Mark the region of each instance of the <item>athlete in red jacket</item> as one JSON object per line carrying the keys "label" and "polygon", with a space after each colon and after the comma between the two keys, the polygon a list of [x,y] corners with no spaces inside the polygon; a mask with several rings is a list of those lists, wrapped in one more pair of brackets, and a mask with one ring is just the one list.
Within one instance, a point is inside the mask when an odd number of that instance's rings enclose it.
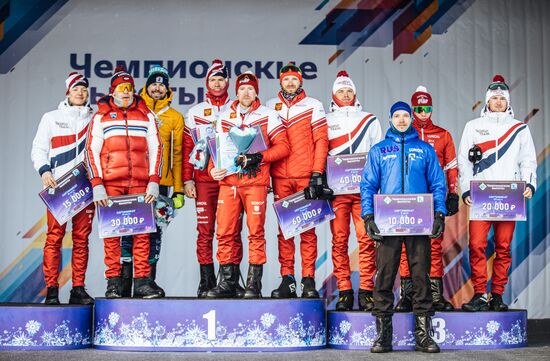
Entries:
{"label": "athlete in red jacket", "polygon": [[[431,119],[432,111],[432,99],[425,87],[419,86],[410,101],[413,107],[413,126],[418,132],[421,139],[433,146],[441,166],[446,174],[447,188],[447,198],[446,203],[448,217],[457,213],[459,200],[457,187],[458,177],[458,169],[455,148],[451,134],[445,129],[434,124]],[[443,283],[442,278],[444,274],[442,247],[443,236],[431,240],[431,260],[430,279],[434,311],[453,311],[453,306],[444,298]],[[412,308],[412,284],[405,250],[403,246],[401,257],[400,267],[401,285],[401,298],[395,309],[400,312],[410,312]]]}
{"label": "athlete in red jacket", "polygon": [[[185,118],[184,139],[183,172],[184,191],[187,197],[194,198],[196,202],[197,230],[196,253],[200,268],[200,279],[197,294],[198,298],[205,298],[208,291],[216,286],[216,277],[213,260],[213,240],[214,236],[218,197],[220,188],[219,182],[213,179],[206,169],[194,169],[194,165],[190,163],[189,159],[195,144],[192,133],[209,126],[215,128],[219,115],[231,106],[231,100],[228,94],[229,81],[227,69],[219,59],[215,59],[207,72],[206,81],[207,92],[205,101],[195,105],[188,112]],[[231,263],[240,265],[242,258],[242,241],[240,235],[242,227],[242,217],[238,217],[239,227],[236,236],[236,245],[240,245],[234,249],[235,253]],[[244,296],[244,288],[237,284],[237,298]],[[237,268],[239,274],[237,278],[240,278],[240,268]]]}
{"label": "athlete in red jacket", "polygon": [[[107,206],[108,197],[132,194],[146,193],[145,201],[151,204],[158,196],[162,162],[162,148],[154,115],[150,112],[145,103],[138,95],[134,94],[134,79],[121,67],[116,69],[111,81],[110,95],[104,97],[98,102],[99,110],[92,118],[86,146],[86,159],[93,190],[94,203],[98,206]],[[152,283],[148,259],[150,249],[149,234],[133,235],[134,278],[134,298],[158,298],[162,293]],[[107,267],[105,274],[108,282],[105,297],[110,298],[122,298],[121,260],[121,237],[104,238],[105,263]]]}
{"label": "athlete in red jacket", "polygon": [[261,298],[261,280],[266,259],[265,249],[266,245],[264,229],[267,201],[267,191],[270,181],[270,164],[287,156],[290,150],[284,127],[275,111],[261,105],[258,97],[258,81],[254,74],[247,72],[240,75],[236,81],[236,89],[238,100],[232,103],[230,109],[221,113],[217,126],[218,137],[225,137],[229,131],[235,132],[252,127],[259,127],[267,147],[265,151],[239,155],[234,161],[243,168],[242,173],[228,175],[227,169],[215,167],[211,161],[210,172],[213,178],[220,181],[216,237],[218,241],[217,258],[219,262],[221,275],[218,285],[207,293],[207,298],[227,298],[236,296],[237,270],[239,264],[232,264],[236,247],[241,247],[235,243],[235,235],[238,231],[238,219],[243,210],[246,214],[246,218],[249,235],[249,267],[244,298]]}
{"label": "athlete in red jacket", "polygon": [[[273,188],[276,201],[308,188],[315,189],[322,181],[328,150],[328,138],[325,114],[322,103],[314,98],[308,97],[302,87],[302,74],[300,69],[293,64],[289,64],[281,69],[280,76],[281,90],[276,98],[267,101],[266,106],[275,110],[279,115],[286,129],[291,151],[289,156],[274,163],[271,172],[273,179]],[[317,256],[317,239],[314,228],[300,234],[300,251],[302,262],[302,298],[319,298],[315,285],[315,264]],[[282,278],[280,286],[271,293],[272,298],[297,298],[294,274],[294,261],[295,249],[294,238],[285,239],[281,231],[278,236],[280,271]],[[318,198],[318,194],[312,194],[312,198]]]}

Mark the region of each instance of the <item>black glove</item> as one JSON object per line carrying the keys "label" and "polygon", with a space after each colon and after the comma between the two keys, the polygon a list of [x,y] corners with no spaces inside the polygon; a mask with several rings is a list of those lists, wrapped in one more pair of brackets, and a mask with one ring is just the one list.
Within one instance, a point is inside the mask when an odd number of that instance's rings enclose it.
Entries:
{"label": "black glove", "polygon": [[323,181],[322,174],[320,173],[315,172],[311,175],[308,187],[304,189],[304,195],[306,199],[318,199],[323,193]]}
{"label": "black glove", "polygon": [[383,241],[383,237],[379,235],[380,231],[376,224],[374,220],[374,215],[372,214],[368,214],[363,218],[365,226],[366,231],[369,237],[372,239],[376,241]]}
{"label": "black glove", "polygon": [[457,213],[458,213],[459,207],[459,198],[457,194],[453,193],[449,193],[447,196],[446,203],[447,212],[447,216],[451,216]]}
{"label": "black glove", "polygon": [[236,165],[241,166],[244,173],[250,178],[256,177],[256,176],[260,171],[260,164],[264,156],[260,153],[253,153],[251,154],[242,154],[237,157],[236,161]]}
{"label": "black glove", "polygon": [[445,227],[445,216],[444,214],[440,212],[436,212],[435,215],[433,224],[432,233],[429,238],[439,238],[443,234]]}
{"label": "black glove", "polygon": [[306,199],[334,200],[334,194],[333,190],[329,188],[327,182],[325,174],[314,172],[311,177],[309,182],[309,186],[304,189],[304,195]]}

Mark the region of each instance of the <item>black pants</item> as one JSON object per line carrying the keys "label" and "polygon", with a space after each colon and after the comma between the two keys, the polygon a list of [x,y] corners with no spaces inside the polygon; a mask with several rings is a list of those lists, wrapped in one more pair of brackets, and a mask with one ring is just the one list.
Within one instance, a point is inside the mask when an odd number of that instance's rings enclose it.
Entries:
{"label": "black pants", "polygon": [[432,306],[432,299],[429,276],[431,259],[431,243],[428,236],[419,236],[397,237],[389,236],[384,238],[382,242],[377,242],[376,257],[376,276],[374,294],[374,304],[373,315],[377,316],[393,314],[393,306],[394,298],[393,287],[399,267],[402,245],[403,241],[405,244],[407,257],[413,285],[413,313],[417,315],[424,314],[430,314]]}
{"label": "black pants", "polygon": [[[149,234],[150,238],[150,244],[149,263],[153,264],[157,262],[159,258],[161,246],[162,229],[159,227],[157,227],[157,231]],[[121,262],[132,262],[133,236],[125,236],[121,238],[122,253]],[[159,185],[159,194],[163,195],[168,197],[170,187]]]}

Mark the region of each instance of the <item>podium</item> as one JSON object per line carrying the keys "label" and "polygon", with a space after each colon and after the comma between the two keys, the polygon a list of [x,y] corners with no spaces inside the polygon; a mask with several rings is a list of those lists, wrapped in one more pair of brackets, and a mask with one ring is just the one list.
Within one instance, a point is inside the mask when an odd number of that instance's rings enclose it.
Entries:
{"label": "podium", "polygon": [[92,306],[72,305],[64,305],[48,306],[40,304],[1,303],[0,308],[0,350],[67,350],[91,347],[92,343]]}
{"label": "podium", "polygon": [[262,299],[254,300],[232,299],[209,300],[205,299],[171,298],[146,300],[142,299],[107,299],[97,298],[95,303],[94,332],[94,347],[103,350],[146,351],[297,351],[320,349],[326,347],[326,338],[325,307],[322,299],[302,299],[284,300]]}
{"label": "podium", "polygon": [[[438,344],[442,350],[470,350],[515,348],[527,346],[527,310],[513,310],[506,312],[436,312],[432,318],[433,338]],[[377,335],[375,323],[375,317],[368,313],[356,311],[347,312],[329,311],[327,319],[328,327],[328,347],[336,349],[357,350],[369,350]],[[393,350],[414,350],[415,343],[414,332],[414,315],[410,313],[395,313],[393,317]]]}

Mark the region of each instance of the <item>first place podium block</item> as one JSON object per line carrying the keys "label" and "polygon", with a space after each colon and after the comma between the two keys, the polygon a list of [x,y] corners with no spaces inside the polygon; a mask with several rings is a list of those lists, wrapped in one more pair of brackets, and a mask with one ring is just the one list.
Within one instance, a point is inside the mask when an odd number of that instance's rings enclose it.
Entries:
{"label": "first place podium block", "polygon": [[91,347],[92,339],[92,306],[72,305],[64,305],[48,306],[41,304],[31,304],[1,303],[0,308],[0,350],[67,350]]}
{"label": "first place podium block", "polygon": [[[443,350],[469,350],[514,348],[527,346],[527,310],[514,310],[506,312],[436,312],[432,319],[433,338]],[[347,312],[328,311],[328,347],[338,349],[361,350],[369,350],[377,336],[374,316],[369,313],[355,311]],[[414,332],[414,315],[410,313],[395,313],[393,317],[393,349],[398,350],[414,350],[415,343]]]}
{"label": "first place podium block", "polygon": [[277,300],[267,299],[251,300],[229,299],[216,300],[171,298],[149,300],[133,299],[104,299],[98,298],[95,305],[95,324],[94,347],[105,350],[146,351],[297,351],[318,349],[326,347],[325,322],[325,308],[322,300]]}

